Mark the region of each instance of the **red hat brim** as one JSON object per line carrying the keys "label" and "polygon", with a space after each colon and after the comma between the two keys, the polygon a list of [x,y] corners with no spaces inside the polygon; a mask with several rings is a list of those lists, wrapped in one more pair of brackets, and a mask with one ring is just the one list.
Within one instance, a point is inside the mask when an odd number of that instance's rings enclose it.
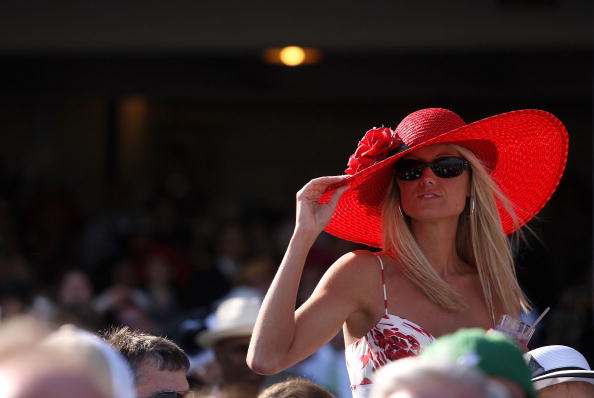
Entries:
{"label": "red hat brim", "polygon": [[[565,168],[568,150],[568,136],[565,128],[559,119],[545,111],[528,109],[509,112],[477,121],[444,133],[385,159],[353,175],[344,181],[351,186],[342,196],[325,231],[339,238],[379,248],[383,247],[381,205],[386,195],[386,191],[393,176],[393,164],[406,154],[426,146],[439,143],[453,143],[470,149],[491,170],[491,176],[513,205],[522,226],[536,215],[545,205],[557,187]],[[516,229],[509,214],[498,204],[503,230],[507,235]],[[337,185],[324,194],[320,202],[326,201],[337,187]]]}

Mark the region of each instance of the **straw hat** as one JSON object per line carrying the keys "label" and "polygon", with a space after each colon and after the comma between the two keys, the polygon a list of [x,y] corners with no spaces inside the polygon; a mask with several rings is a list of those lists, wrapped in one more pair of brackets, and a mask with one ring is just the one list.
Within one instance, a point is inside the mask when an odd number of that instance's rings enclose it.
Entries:
{"label": "straw hat", "polygon": [[[411,113],[393,130],[389,128],[375,128],[368,131],[360,142],[355,153],[350,157],[346,174],[351,175],[342,184],[349,184],[350,189],[345,192],[338,203],[336,210],[325,231],[342,239],[380,248],[382,243],[381,205],[393,175],[393,166],[396,161],[412,151],[437,143],[454,143],[470,149],[485,165],[490,171],[491,176],[514,205],[522,226],[537,214],[551,197],[559,182],[565,167],[568,149],[568,135],[561,122],[553,114],[540,110],[520,110],[497,115],[468,124],[454,112],[440,108],[428,108]],[[499,210],[505,234],[513,232],[514,226],[510,216],[499,205]],[[326,202],[338,186],[334,186],[325,193],[320,201]]]}
{"label": "straw hat", "polygon": [[526,353],[524,357],[532,372],[532,381],[536,389],[542,389],[551,385],[567,382],[584,382],[594,384],[594,374],[584,356],[578,351],[570,347],[559,345],[552,345],[537,348]]}
{"label": "straw hat", "polygon": [[261,299],[257,297],[244,297],[240,296],[230,298],[222,302],[218,307],[215,313],[213,327],[198,334],[195,340],[202,346],[208,347],[223,339],[235,337],[251,336],[255,324],[261,304]]}

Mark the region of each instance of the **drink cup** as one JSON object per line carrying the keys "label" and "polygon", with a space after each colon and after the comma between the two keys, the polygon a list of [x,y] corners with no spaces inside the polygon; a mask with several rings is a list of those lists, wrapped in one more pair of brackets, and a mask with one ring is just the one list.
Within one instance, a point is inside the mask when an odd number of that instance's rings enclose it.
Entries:
{"label": "drink cup", "polygon": [[517,342],[521,347],[526,348],[529,341],[532,336],[534,329],[531,325],[521,321],[508,314],[504,314],[501,318],[498,324],[496,325],[495,330],[505,334],[509,337]]}

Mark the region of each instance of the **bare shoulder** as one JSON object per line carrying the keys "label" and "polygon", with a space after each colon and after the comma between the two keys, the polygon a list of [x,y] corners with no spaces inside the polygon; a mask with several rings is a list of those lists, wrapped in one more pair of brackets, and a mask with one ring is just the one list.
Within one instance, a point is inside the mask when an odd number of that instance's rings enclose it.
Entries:
{"label": "bare shoulder", "polygon": [[377,254],[367,250],[360,250],[345,254],[334,263],[328,270],[324,278],[328,278],[325,284],[329,290],[348,298],[352,305],[353,310],[345,321],[343,332],[345,333],[345,343],[349,344],[369,331],[381,316],[383,307],[382,285],[380,267]]}
{"label": "bare shoulder", "polygon": [[363,277],[367,274],[373,273],[377,273],[378,265],[377,255],[369,250],[358,250],[347,253],[342,256],[328,269],[328,273],[334,274],[337,273],[346,277],[351,274],[355,279]]}
{"label": "bare shoulder", "polygon": [[367,297],[368,293],[367,287],[374,286],[381,282],[381,274],[379,271],[379,263],[376,256],[373,252],[366,250],[358,250],[346,254],[342,256],[328,269],[321,282],[332,289],[348,289],[349,293],[354,296]]}

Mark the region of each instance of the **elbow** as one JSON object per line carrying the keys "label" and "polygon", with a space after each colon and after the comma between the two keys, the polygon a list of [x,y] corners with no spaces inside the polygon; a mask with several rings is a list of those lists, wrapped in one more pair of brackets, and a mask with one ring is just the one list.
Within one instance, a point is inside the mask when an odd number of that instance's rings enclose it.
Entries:
{"label": "elbow", "polygon": [[249,368],[255,373],[263,375],[273,375],[280,372],[285,369],[283,367],[279,366],[275,359],[269,356],[266,358],[262,356],[257,355],[249,351],[246,361]]}
{"label": "elbow", "polygon": [[277,367],[271,366],[269,365],[264,362],[252,361],[248,361],[248,365],[251,370],[255,373],[262,375],[273,375],[279,372],[281,371],[275,368]]}

